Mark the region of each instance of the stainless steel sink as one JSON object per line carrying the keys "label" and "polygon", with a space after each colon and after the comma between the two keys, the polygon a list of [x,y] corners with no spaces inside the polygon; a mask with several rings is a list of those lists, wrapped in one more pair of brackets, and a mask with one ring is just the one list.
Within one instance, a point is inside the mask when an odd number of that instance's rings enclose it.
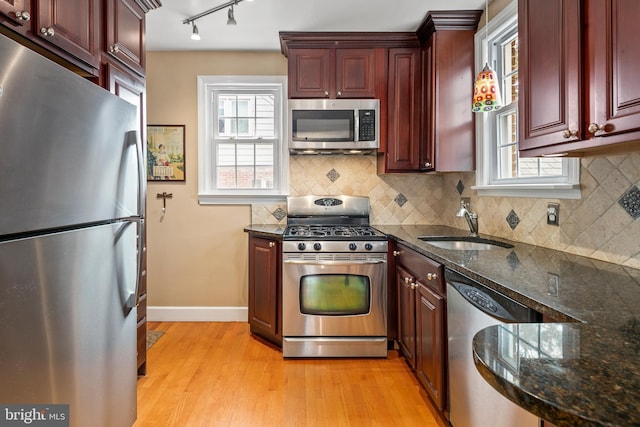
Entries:
{"label": "stainless steel sink", "polygon": [[470,236],[420,236],[417,238],[429,244],[443,249],[454,250],[484,250],[503,249],[514,248],[511,244],[495,240]]}

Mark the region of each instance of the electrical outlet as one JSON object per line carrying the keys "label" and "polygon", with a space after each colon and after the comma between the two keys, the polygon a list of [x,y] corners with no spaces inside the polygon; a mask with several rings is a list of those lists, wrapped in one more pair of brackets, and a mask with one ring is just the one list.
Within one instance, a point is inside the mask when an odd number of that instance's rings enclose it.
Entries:
{"label": "electrical outlet", "polygon": [[551,296],[557,297],[559,293],[559,275],[549,272],[547,273],[548,287],[548,295]]}
{"label": "electrical outlet", "polygon": [[549,203],[547,207],[547,224],[549,225],[553,225],[558,226],[559,224],[559,204]]}
{"label": "electrical outlet", "polygon": [[470,197],[461,197],[461,202],[463,202],[466,209],[470,211],[471,209],[470,201]]}

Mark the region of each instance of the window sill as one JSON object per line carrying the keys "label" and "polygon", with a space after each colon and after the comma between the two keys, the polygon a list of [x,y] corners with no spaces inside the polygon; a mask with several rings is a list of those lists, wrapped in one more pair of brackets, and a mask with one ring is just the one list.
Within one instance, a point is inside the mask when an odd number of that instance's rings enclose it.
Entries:
{"label": "window sill", "polygon": [[518,197],[544,198],[557,199],[581,199],[580,184],[504,184],[502,185],[484,185],[472,186],[471,188],[477,191],[479,196],[495,196]]}
{"label": "window sill", "polygon": [[200,205],[222,205],[220,204],[229,205],[245,205],[262,203],[263,204],[272,204],[285,203],[287,195],[276,195],[272,194],[266,195],[258,195],[254,194],[246,195],[224,195],[202,194],[198,194],[198,200]]}

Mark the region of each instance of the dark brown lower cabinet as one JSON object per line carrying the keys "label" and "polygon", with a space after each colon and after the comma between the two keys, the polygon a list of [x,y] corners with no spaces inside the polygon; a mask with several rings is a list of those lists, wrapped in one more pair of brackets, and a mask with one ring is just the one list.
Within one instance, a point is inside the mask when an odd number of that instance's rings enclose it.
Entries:
{"label": "dark brown lower cabinet", "polygon": [[398,294],[398,342],[400,351],[410,365],[419,381],[439,411],[444,416],[446,405],[446,342],[445,319],[446,304],[444,278],[444,269],[442,265],[403,245],[397,244],[393,252],[396,265],[396,283]]}
{"label": "dark brown lower cabinet", "polygon": [[443,411],[445,402],[444,389],[445,375],[445,343],[444,326],[445,298],[418,281],[416,296],[416,335],[417,355],[416,374],[419,381],[429,394],[438,408]]}
{"label": "dark brown lower cabinet", "polygon": [[248,317],[251,333],[261,337],[281,347],[282,343],[281,284],[281,241],[259,237],[250,234],[249,239],[249,288]]}

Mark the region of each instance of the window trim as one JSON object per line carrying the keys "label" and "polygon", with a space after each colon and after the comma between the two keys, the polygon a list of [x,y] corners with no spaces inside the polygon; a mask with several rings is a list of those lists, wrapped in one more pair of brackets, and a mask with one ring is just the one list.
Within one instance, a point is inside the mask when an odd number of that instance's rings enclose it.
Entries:
{"label": "window trim", "polygon": [[[287,93],[287,76],[219,76],[197,75],[198,122],[198,200],[200,204],[242,204],[265,203],[281,203],[285,201],[289,191],[289,156],[287,144],[288,135],[286,111]],[[212,117],[210,96],[211,90],[216,87],[221,87],[225,90],[236,88],[240,89],[257,88],[261,86],[273,88],[278,85],[280,93],[281,110],[277,112],[277,120],[280,124],[281,133],[280,137],[281,141],[274,156],[274,189],[239,189],[222,190],[211,187],[214,182],[212,177],[215,172],[215,165],[207,159],[212,159],[213,146],[209,142],[209,134],[212,130],[213,123],[207,119]]]}
{"label": "window trim", "polygon": [[[471,187],[480,196],[499,196],[567,199],[581,199],[579,179],[580,175],[580,158],[563,158],[563,162],[566,162],[566,174],[563,178],[563,182],[545,183],[546,179],[538,180],[531,180],[524,178],[519,183],[510,182],[498,184],[492,183],[493,148],[484,141],[495,141],[496,127],[488,124],[495,119],[495,114],[487,113],[476,113],[476,185]],[[487,39],[486,35],[488,30],[490,40],[503,33],[508,31],[513,25],[517,25],[518,13],[518,0],[513,0],[495,16],[489,20],[487,28],[482,28],[476,32],[474,39],[475,49],[475,67],[477,71],[481,70],[488,56]]]}

